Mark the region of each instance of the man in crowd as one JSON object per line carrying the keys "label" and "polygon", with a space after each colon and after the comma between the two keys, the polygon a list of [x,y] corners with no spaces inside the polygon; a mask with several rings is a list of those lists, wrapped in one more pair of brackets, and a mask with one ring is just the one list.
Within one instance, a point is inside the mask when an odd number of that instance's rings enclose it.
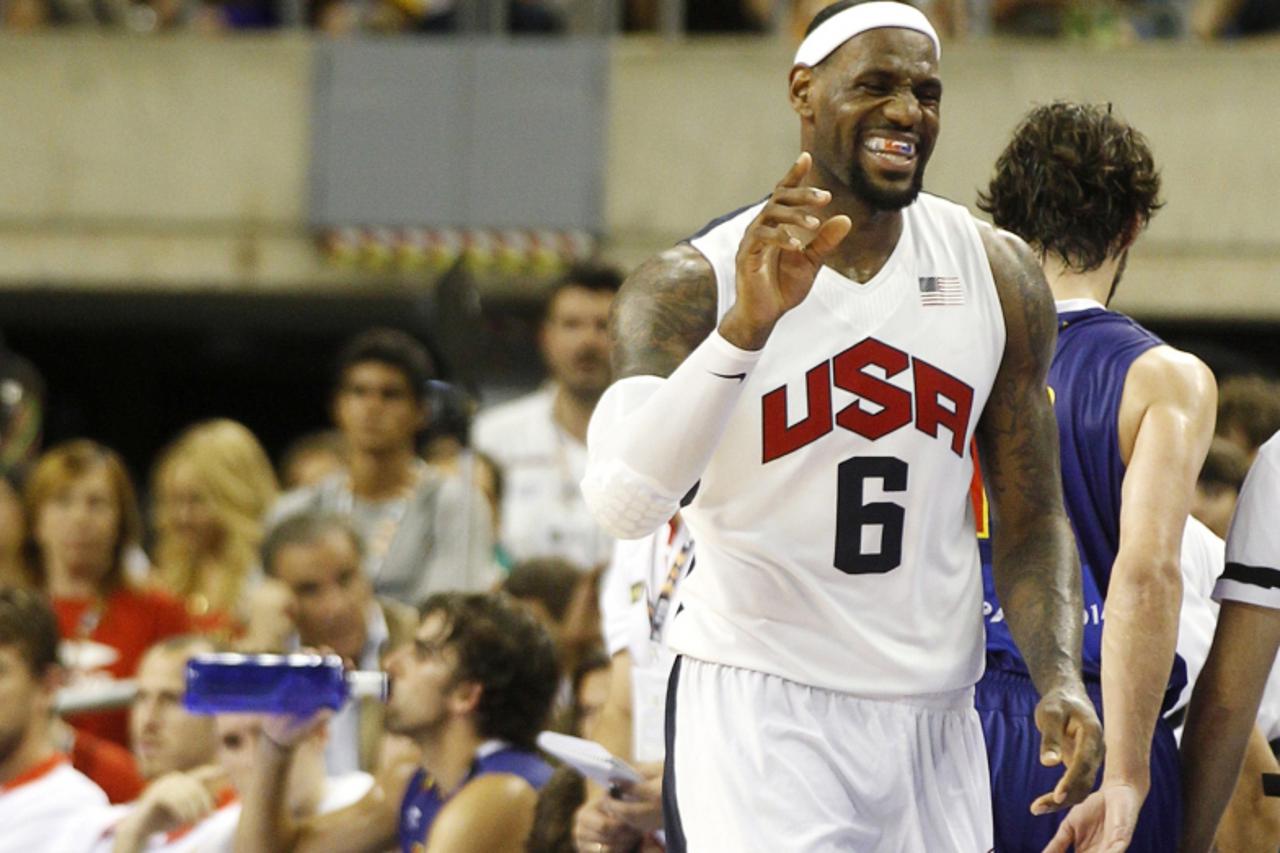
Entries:
{"label": "man in crowd", "polygon": [[348,468],[312,486],[285,495],[271,515],[274,521],[305,509],[321,509],[349,516],[365,544],[364,566],[376,592],[415,606],[434,591],[484,589],[491,583],[492,535],[488,507],[479,492],[465,479],[446,476],[428,466],[418,455],[414,441],[428,423],[427,383],[434,371],[426,348],[406,333],[390,329],[373,329],[356,336],[339,354],[332,401],[333,418],[346,443]]}
{"label": "man in crowd", "polygon": [[1269,439],[1280,427],[1280,382],[1255,374],[1229,377],[1222,384],[1215,430],[1217,435],[1235,444],[1246,453],[1251,463],[1261,444]]}
{"label": "man in crowd", "polygon": [[[131,728],[140,766],[150,783],[137,802],[115,808],[104,815],[96,836],[95,853],[136,853],[143,850],[173,853],[229,849],[240,810],[237,794],[247,780],[261,721],[252,715],[227,714],[217,718],[187,713],[182,705],[186,663],[194,655],[215,650],[211,643],[199,637],[180,637],[152,648],[144,659],[138,675],[138,694],[130,713]],[[305,816],[347,805],[365,794],[372,777],[358,772],[331,778],[326,771],[324,750],[327,731],[321,725],[302,744],[287,786],[287,806],[294,815]]]}
{"label": "man in crowd", "polygon": [[396,845],[405,853],[424,850],[500,853],[521,851],[533,821],[537,792],[551,773],[534,751],[534,739],[548,716],[558,680],[552,640],[524,608],[503,595],[447,593],[428,598],[413,645],[396,650],[387,665],[393,683],[387,707],[387,730],[411,737],[422,750],[422,764],[403,763],[381,769],[370,792],[350,807],[319,817],[298,821],[287,811],[284,784],[298,747],[316,721],[280,716],[266,719],[235,842],[240,853],[260,852],[381,850]]}
{"label": "man in crowd", "polygon": [[213,718],[188,713],[183,705],[186,664],[194,655],[216,651],[214,644],[203,637],[186,635],[160,642],[144,654],[137,673],[138,692],[129,711],[130,734],[139,770],[149,784],[137,802],[115,809],[101,836],[109,838],[118,852],[142,849],[154,833],[171,831],[203,819],[212,807],[226,805],[232,796],[223,776],[212,769],[217,754]]}
{"label": "man in crowd", "polygon": [[[262,633],[274,635],[268,650],[289,650],[301,647],[330,649],[361,670],[380,670],[388,653],[412,641],[419,620],[415,610],[390,598],[375,597],[370,582],[361,565],[361,539],[348,518],[334,513],[307,511],[284,518],[270,532],[262,548],[262,565],[269,579],[254,596],[260,624],[269,622],[274,627]],[[383,730],[383,705],[371,697],[347,703],[330,721],[325,761],[331,774],[344,774],[358,769],[372,771],[377,765]]]}
{"label": "man in crowd", "polygon": [[600,528],[584,504],[578,486],[586,466],[586,428],[596,403],[610,379],[607,321],[612,300],[621,283],[621,275],[608,267],[574,266],[550,294],[539,334],[540,348],[551,380],[540,390],[482,413],[474,422],[472,444],[500,464],[505,478],[500,541],[515,560],[559,556],[586,570],[607,562],[613,542]]}
{"label": "man in crowd", "polygon": [[593,786],[589,798],[574,816],[574,840],[579,851],[631,851],[662,825],[661,778],[665,746],[663,733],[666,687],[674,657],[665,640],[665,632],[680,604],[681,585],[695,564],[694,544],[680,515],[650,536],[639,540],[618,540],[601,595],[602,628],[610,662],[609,691],[595,727],[584,734],[624,759],[637,765],[646,781],[613,795]]}
{"label": "man in crowd", "polygon": [[[1213,434],[1217,390],[1210,370],[1193,356],[1171,348],[1129,318],[1106,308],[1120,281],[1130,249],[1159,207],[1160,176],[1145,138],[1105,107],[1057,101],[1029,112],[996,162],[996,173],[979,203],[998,226],[1022,237],[1036,251],[1056,301],[1058,339],[1048,378],[1056,418],[1066,506],[1079,546],[1084,594],[1084,674],[1094,705],[1105,710],[1106,761],[1100,789],[1064,818],[1045,815],[1033,805],[1034,789],[1052,778],[1036,759],[1041,749],[1032,727],[1037,693],[1005,624],[992,575],[987,578],[988,667],[976,694],[990,756],[997,850],[1041,850],[1053,838],[1055,851],[1093,837],[1153,853],[1171,850],[1178,830],[1180,798],[1175,739],[1160,715],[1185,684],[1185,671],[1175,655],[1181,600],[1181,547],[1196,480]],[[996,524],[989,538],[997,549],[1004,530]]]}
{"label": "man in crowd", "polygon": [[[1261,446],[1243,486],[1227,538],[1226,567],[1212,594],[1222,604],[1211,649],[1192,695],[1182,742],[1183,776],[1185,803],[1181,852],[1204,853],[1210,849],[1224,809],[1235,788],[1245,748],[1255,724],[1262,695],[1280,645],[1280,495],[1280,432]],[[1261,784],[1261,780],[1243,780],[1247,784]]]}
{"label": "man in crowd", "polygon": [[108,799],[96,785],[71,767],[68,758],[54,750],[49,730],[55,695],[63,676],[57,657],[58,631],[55,618],[47,602],[35,591],[0,587],[0,851],[7,853],[29,853],[36,850],[75,849],[69,846],[85,813],[105,807]]}

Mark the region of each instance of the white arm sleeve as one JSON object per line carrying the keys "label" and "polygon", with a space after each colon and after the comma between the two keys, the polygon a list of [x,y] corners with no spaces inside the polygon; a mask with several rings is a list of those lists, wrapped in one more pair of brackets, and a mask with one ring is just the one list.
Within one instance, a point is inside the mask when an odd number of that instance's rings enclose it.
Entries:
{"label": "white arm sleeve", "polygon": [[666,380],[653,376],[628,377],[614,383],[597,403],[588,430],[588,466],[581,487],[587,505],[605,530],[617,538],[634,539],[647,535],[674,516],[680,501],[697,482],[719,442],[729,418],[762,351],[741,350],[713,331]]}

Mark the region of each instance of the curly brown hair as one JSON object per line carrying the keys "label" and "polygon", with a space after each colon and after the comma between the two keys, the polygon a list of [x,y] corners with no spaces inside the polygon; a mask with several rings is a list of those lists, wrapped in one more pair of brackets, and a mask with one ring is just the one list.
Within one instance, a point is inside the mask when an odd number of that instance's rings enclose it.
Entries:
{"label": "curly brown hair", "polygon": [[551,637],[527,609],[505,593],[474,593],[446,592],[431,595],[419,609],[423,618],[437,612],[443,614],[448,626],[447,644],[457,650],[458,660],[455,682],[472,681],[481,684],[482,690],[476,713],[477,728],[481,737],[502,739],[522,748],[532,749],[536,738],[548,719],[559,682],[559,669]]}
{"label": "curly brown hair", "polygon": [[1145,136],[1111,113],[1111,106],[1058,102],[1036,107],[1023,119],[996,163],[995,174],[986,191],[979,194],[978,207],[991,215],[995,224],[1023,238],[1042,255],[1055,254],[1077,273],[1096,269],[1140,232],[1163,203],[1159,198],[1161,179]]}

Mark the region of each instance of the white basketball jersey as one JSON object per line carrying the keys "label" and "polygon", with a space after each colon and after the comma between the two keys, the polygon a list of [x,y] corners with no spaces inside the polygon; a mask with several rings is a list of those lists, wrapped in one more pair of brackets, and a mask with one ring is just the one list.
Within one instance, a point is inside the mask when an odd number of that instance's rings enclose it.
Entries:
{"label": "white basketball jersey", "polygon": [[[698,564],[683,586],[683,608],[670,625],[669,642],[676,651],[694,658],[778,675],[799,683],[875,697],[934,693],[972,685],[981,675],[983,655],[982,584],[969,489],[973,470],[971,439],[1003,356],[1005,333],[999,299],[975,221],[963,207],[923,193],[904,213],[901,238],[881,271],[861,285],[824,266],[805,300],[778,322],[747,384],[684,516],[698,545]],[[735,258],[742,235],[764,202],[714,225],[691,241],[715,268],[720,318],[735,300]]]}

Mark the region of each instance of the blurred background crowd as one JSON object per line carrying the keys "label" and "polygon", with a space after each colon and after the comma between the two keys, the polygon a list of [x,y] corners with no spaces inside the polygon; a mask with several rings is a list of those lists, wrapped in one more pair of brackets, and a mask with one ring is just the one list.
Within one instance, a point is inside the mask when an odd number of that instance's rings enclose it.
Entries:
{"label": "blurred background crowd", "polygon": [[[51,604],[66,674],[50,739],[115,802],[134,801],[150,781],[218,761],[241,773],[255,731],[245,720],[196,720],[180,710],[182,664],[198,650],[281,652],[324,646],[358,667],[376,669],[419,628],[417,607],[440,593],[504,591],[528,606],[558,651],[549,726],[589,735],[609,690],[609,650],[599,604],[614,545],[592,522],[579,493],[590,412],[610,380],[606,324],[610,303],[630,265],[756,191],[794,144],[780,81],[797,33],[823,0],[509,0],[0,0],[0,99],[10,120],[0,140],[0,416],[0,588],[33,590]],[[921,4],[938,24],[961,80],[932,175],[951,196],[970,203],[1005,127],[1033,98],[1096,96],[1148,117],[1157,157],[1166,157],[1170,204],[1125,286],[1133,315],[1213,367],[1221,389],[1216,438],[1199,480],[1194,515],[1222,537],[1253,454],[1280,426],[1276,239],[1266,202],[1241,200],[1280,175],[1246,83],[1264,88],[1280,52],[1278,0],[932,0]],[[380,707],[360,702],[338,715],[312,749],[330,788],[298,786],[302,812],[359,798],[359,779],[407,747],[384,735]],[[580,782],[548,786],[533,843],[563,851]],[[369,39],[383,33],[450,34],[448,39]],[[202,39],[247,30],[289,31],[242,39]],[[994,117],[973,91],[1002,103]],[[756,69],[773,63],[763,95]],[[1027,49],[1009,36],[1050,40]],[[124,34],[174,33],[145,41]]]}
{"label": "blurred background crowd", "polygon": [[[254,0],[6,0],[1,6],[4,29],[26,32],[52,27],[96,27],[143,33],[189,30],[209,34],[289,28],[312,29],[335,37],[359,32],[442,34],[488,29],[519,34],[584,34],[605,28],[630,33],[678,31],[693,33],[767,33],[781,29],[799,31],[823,4],[821,0],[629,0],[616,4],[593,0]],[[949,37],[995,33],[1008,36],[1086,38],[1124,41],[1153,38],[1236,38],[1266,34],[1280,29],[1280,11],[1271,0],[928,0],[921,4]]]}

